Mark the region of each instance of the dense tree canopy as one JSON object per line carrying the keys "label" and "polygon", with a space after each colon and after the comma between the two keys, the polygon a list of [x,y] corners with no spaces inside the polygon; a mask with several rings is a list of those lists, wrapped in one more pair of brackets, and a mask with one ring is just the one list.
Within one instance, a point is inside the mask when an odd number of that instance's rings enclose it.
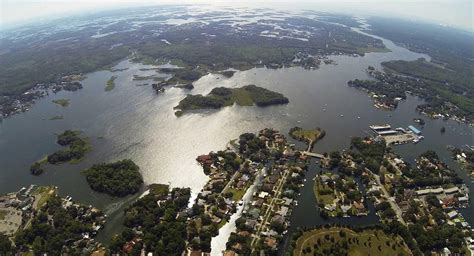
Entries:
{"label": "dense tree canopy", "polygon": [[13,255],[13,250],[11,242],[8,238],[7,236],[2,233],[0,233],[0,255]]}
{"label": "dense tree canopy", "polygon": [[84,171],[87,181],[92,189],[97,191],[106,193],[115,196],[124,196],[138,192],[139,188],[143,183],[143,179],[139,171],[139,168],[132,160],[127,159],[111,163],[107,163],[97,164]]}
{"label": "dense tree canopy", "polygon": [[78,131],[67,130],[62,133],[58,135],[57,143],[62,146],[69,146],[69,148],[62,150],[57,151],[47,157],[47,161],[51,164],[56,164],[73,160],[79,160],[84,157],[85,153],[90,150],[90,146],[88,142],[85,138],[80,137],[80,132]]}

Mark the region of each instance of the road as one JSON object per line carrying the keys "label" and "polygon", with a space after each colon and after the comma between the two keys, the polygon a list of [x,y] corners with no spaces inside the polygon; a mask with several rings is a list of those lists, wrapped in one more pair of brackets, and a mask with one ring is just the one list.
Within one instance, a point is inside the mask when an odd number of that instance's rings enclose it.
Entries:
{"label": "road", "polygon": [[395,211],[397,218],[399,222],[406,226],[406,222],[403,220],[402,213],[401,209],[398,206],[394,201],[394,200],[389,194],[383,185],[381,184],[380,177],[379,175],[373,174],[375,178],[376,181],[381,188],[382,192],[387,199],[390,204],[392,209]]}
{"label": "road", "polygon": [[[227,189],[231,186],[236,178],[240,172],[240,171],[236,171],[233,176],[232,176],[230,180],[223,189],[222,188],[221,194],[225,194]],[[238,169],[240,170],[240,168]]]}
{"label": "road", "polygon": [[281,191],[286,180],[289,174],[289,170],[286,170],[282,177],[279,181],[279,183],[276,188],[275,193],[270,202],[266,211],[263,219],[259,227],[255,233],[256,237],[255,236],[251,243],[251,248],[255,244],[263,227],[265,227],[268,220],[272,213],[275,200],[278,200],[281,193]]}

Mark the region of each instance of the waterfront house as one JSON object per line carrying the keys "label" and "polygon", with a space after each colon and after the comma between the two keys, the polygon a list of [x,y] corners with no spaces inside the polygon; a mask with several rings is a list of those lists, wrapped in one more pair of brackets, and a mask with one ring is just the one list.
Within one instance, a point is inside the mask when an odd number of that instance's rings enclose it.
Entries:
{"label": "waterfront house", "polygon": [[267,246],[273,249],[276,249],[277,244],[277,240],[276,239],[267,237],[266,239],[265,237],[265,241],[264,241]]}
{"label": "waterfront house", "polygon": [[453,211],[447,213],[449,214],[447,214],[450,219],[452,219],[458,216],[458,213],[457,212],[453,210]]}

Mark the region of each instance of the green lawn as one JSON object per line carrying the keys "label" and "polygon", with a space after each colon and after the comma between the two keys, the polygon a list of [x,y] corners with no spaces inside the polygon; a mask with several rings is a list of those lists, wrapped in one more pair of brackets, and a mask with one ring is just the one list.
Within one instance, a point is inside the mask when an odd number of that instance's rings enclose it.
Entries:
{"label": "green lawn", "polygon": [[[348,255],[355,256],[380,255],[413,255],[401,237],[386,234],[379,230],[369,229],[357,233],[350,229],[346,228],[333,227],[328,229],[315,229],[310,231],[304,232],[302,236],[298,238],[293,254],[294,256],[311,255],[318,253],[324,255],[324,250],[328,251],[332,248],[338,248],[346,251]],[[347,247],[343,245],[347,243]]]}
{"label": "green lawn", "polygon": [[319,128],[309,129],[304,129],[300,127],[294,127],[290,129],[289,133],[291,137],[298,140],[303,141],[309,144],[311,150],[314,144],[325,136],[325,131]]}
{"label": "green lawn", "polygon": [[226,221],[228,220],[223,219],[218,225],[217,227],[220,229],[222,227],[229,222]]}
{"label": "green lawn", "polygon": [[243,106],[251,106],[255,103],[254,102],[251,97],[250,93],[241,88],[237,88],[239,89],[234,90],[231,97],[231,98],[235,99],[231,102],[233,103],[234,100],[238,105]]}
{"label": "green lawn", "polygon": [[314,141],[318,139],[320,134],[321,134],[321,130],[319,129],[314,129],[306,130],[300,129],[302,130],[295,130],[292,134],[297,137],[300,137]]}
{"label": "green lawn", "polygon": [[160,195],[164,195],[168,194],[169,189],[169,185],[163,184],[152,184],[150,185],[149,186],[150,192],[154,194],[159,196]]}
{"label": "green lawn", "polygon": [[226,193],[227,192],[231,192],[233,194],[232,199],[232,200],[237,201],[241,200],[247,189],[247,187],[242,188],[244,189],[239,189],[231,188],[227,189]]}

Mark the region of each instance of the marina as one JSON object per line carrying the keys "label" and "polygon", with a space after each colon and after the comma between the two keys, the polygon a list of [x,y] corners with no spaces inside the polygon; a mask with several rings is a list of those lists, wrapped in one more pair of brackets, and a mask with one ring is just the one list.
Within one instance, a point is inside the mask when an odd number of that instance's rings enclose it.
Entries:
{"label": "marina", "polygon": [[419,142],[425,138],[422,136],[422,132],[417,129],[411,125],[406,129],[400,127],[395,129],[392,129],[391,125],[385,124],[387,125],[373,125],[369,126],[375,136],[379,138],[383,138],[386,142],[387,145],[394,145],[405,144],[411,142],[415,144]]}

